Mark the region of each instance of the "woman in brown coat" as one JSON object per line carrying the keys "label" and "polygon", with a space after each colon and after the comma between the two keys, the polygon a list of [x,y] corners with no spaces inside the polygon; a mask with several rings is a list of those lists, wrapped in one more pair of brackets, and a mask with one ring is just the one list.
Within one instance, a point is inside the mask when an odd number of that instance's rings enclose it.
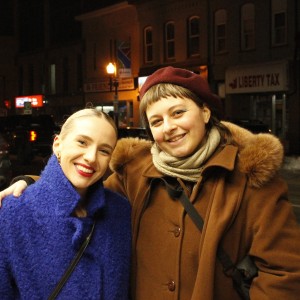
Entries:
{"label": "woman in brown coat", "polygon": [[[277,175],[283,159],[283,149],[279,140],[271,134],[254,134],[233,124],[218,121],[221,104],[219,98],[212,94],[206,82],[198,75],[186,70],[168,67],[158,70],[148,77],[141,90],[140,111],[153,142],[131,138],[120,139],[111,160],[112,175],[105,181],[106,186],[126,196],[132,205],[133,251],[132,270],[132,299],[143,300],[211,300],[215,299],[230,300],[240,299],[230,276],[232,269],[225,272],[217,253],[222,248],[234,264],[238,263],[248,254],[258,268],[258,275],[253,279],[250,289],[250,298],[259,300],[270,299],[283,299],[294,300],[299,299],[300,289],[300,230],[288,199],[287,184]],[[165,182],[174,189],[182,189],[204,221],[203,230],[199,230],[176,196],[169,196]],[[15,187],[16,194],[22,188]]]}
{"label": "woman in brown coat", "polygon": [[[179,299],[184,300],[231,299],[240,299],[233,286],[231,277],[226,276],[216,253],[220,245],[236,264],[248,254],[252,257],[259,270],[257,277],[253,280],[250,291],[251,299],[298,299],[300,291],[300,231],[287,196],[287,185],[277,174],[283,160],[283,149],[277,138],[269,134],[254,135],[246,130],[229,123],[220,123],[217,114],[220,109],[220,100],[211,93],[207,84],[200,76],[185,70],[169,67],[158,70],[148,78],[141,91],[140,111],[154,143],[132,139],[120,140],[112,158],[111,167],[114,172],[106,182],[106,186],[125,195],[132,204],[133,243],[133,298],[141,300],[153,299],[158,300]],[[172,187],[180,186],[204,220],[204,226],[202,232],[197,228],[179,200],[170,198],[163,182],[154,178],[165,178]]]}

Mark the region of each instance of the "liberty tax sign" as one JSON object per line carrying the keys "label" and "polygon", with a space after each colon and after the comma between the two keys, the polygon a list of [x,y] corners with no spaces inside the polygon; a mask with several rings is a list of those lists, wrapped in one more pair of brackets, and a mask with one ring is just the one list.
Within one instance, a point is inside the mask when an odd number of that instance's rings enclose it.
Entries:
{"label": "liberty tax sign", "polygon": [[248,93],[271,92],[284,91],[288,91],[288,61],[282,62],[276,62],[268,63],[257,65],[252,65],[231,67],[226,71],[225,80],[226,92],[227,94]]}

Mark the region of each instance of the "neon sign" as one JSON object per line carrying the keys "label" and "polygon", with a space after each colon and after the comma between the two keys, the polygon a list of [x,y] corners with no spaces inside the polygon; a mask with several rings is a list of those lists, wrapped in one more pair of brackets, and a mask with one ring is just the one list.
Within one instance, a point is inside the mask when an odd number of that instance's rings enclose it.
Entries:
{"label": "neon sign", "polygon": [[43,95],[30,95],[28,96],[23,96],[15,97],[15,107],[18,108],[24,108],[24,102],[29,102],[31,103],[31,107],[42,107],[43,105]]}

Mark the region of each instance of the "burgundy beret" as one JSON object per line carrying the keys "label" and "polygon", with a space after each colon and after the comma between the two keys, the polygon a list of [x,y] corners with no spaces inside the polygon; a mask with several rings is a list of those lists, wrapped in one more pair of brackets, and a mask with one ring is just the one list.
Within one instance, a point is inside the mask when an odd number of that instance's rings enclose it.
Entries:
{"label": "burgundy beret", "polygon": [[222,106],[221,99],[216,95],[212,93],[208,84],[206,80],[199,75],[191,71],[184,69],[169,66],[164,68],[159,69],[149,76],[147,78],[140,91],[140,97],[141,99],[148,90],[153,86],[157,84],[164,83],[168,83],[181,86],[186,88],[191,91],[198,96],[201,100],[207,104],[210,109],[213,109],[220,115],[222,111]]}

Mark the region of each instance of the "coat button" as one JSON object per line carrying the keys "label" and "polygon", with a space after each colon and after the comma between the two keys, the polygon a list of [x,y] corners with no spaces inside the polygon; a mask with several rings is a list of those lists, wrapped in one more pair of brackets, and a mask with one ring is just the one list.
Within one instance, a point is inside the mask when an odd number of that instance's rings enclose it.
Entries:
{"label": "coat button", "polygon": [[181,228],[177,226],[178,227],[175,227],[174,231],[174,235],[175,237],[179,237],[181,232]]}
{"label": "coat button", "polygon": [[174,290],[175,292],[175,282],[174,281],[170,281],[168,284],[168,290],[173,292]]}

